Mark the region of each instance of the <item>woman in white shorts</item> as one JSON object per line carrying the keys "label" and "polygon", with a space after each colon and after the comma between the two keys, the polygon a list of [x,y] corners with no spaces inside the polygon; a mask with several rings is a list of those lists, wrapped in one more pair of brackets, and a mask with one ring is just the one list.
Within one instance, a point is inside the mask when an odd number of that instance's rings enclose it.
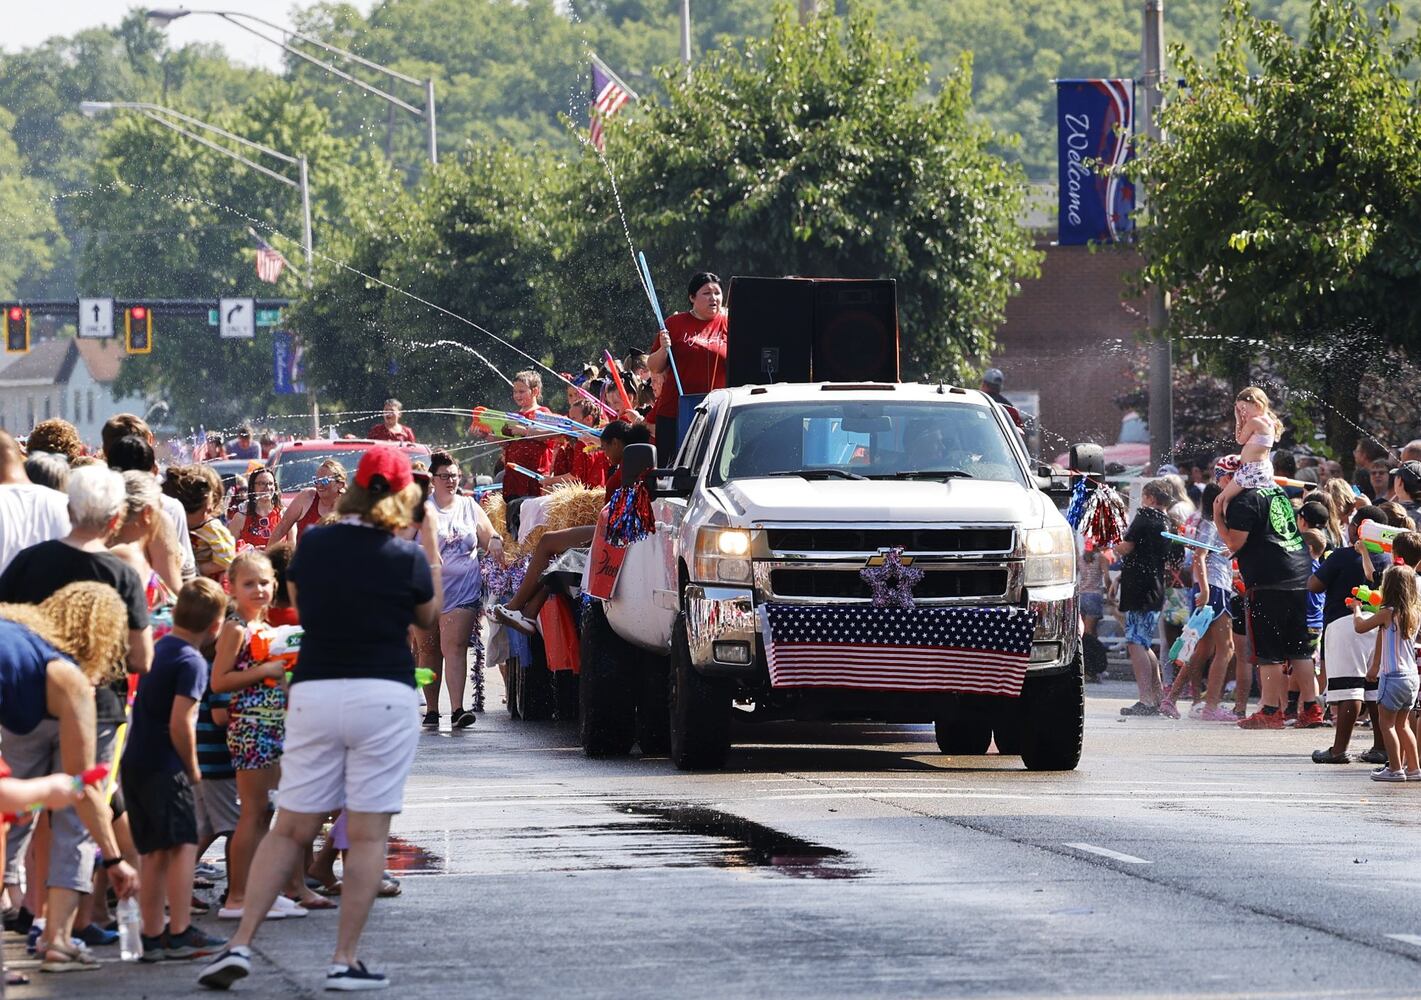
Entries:
{"label": "woman in white shorts", "polygon": [[387,986],[385,976],[367,969],[357,955],[361,932],[381,881],[391,815],[402,810],[403,788],[412,764],[419,733],[413,659],[407,637],[410,625],[433,628],[444,600],[432,532],[425,532],[425,548],[397,536],[424,508],[407,456],[397,448],[377,445],[362,457],[351,485],[338,504],[339,522],[313,528],[305,535],[288,571],[288,587],[304,628],[301,652],[292,676],[276,825],[262,842],[252,866],[244,917],[225,950],[210,962],[199,977],[199,984],[223,990],[250,972],[250,944],[276,894],[329,813],[345,809],[350,845],[344,862],[338,937],[324,988],[343,992]]}

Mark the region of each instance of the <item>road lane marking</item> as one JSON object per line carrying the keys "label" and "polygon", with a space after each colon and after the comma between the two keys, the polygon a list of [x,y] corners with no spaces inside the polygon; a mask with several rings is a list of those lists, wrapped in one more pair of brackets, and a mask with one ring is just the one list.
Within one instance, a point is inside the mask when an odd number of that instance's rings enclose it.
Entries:
{"label": "road lane marking", "polygon": [[1085,852],[1091,853],[1124,863],[1137,864],[1151,864],[1152,862],[1132,855],[1126,854],[1109,849],[1082,842],[1064,843],[1064,846]]}
{"label": "road lane marking", "polygon": [[1387,934],[1386,937],[1404,943],[1416,946],[1421,947],[1421,935],[1411,934]]}

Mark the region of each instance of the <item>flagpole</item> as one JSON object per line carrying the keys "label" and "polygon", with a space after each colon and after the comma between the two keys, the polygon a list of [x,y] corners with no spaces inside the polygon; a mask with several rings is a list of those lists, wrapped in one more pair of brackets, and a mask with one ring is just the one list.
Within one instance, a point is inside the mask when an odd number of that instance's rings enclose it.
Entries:
{"label": "flagpole", "polygon": [[602,60],[594,53],[590,53],[591,60],[625,92],[631,101],[640,101],[639,96]]}
{"label": "flagpole", "polygon": [[691,37],[690,0],[681,0],[681,58],[686,70],[687,81],[689,81],[691,72]]}

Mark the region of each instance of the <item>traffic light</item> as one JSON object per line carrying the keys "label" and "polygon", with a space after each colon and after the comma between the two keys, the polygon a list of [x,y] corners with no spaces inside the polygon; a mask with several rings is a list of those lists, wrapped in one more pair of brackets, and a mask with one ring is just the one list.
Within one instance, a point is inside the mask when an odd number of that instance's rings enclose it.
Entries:
{"label": "traffic light", "polygon": [[126,308],[124,322],[126,351],[130,354],[149,354],[152,350],[152,313],[150,308],[144,305],[134,305]]}
{"label": "traffic light", "polygon": [[30,310],[20,305],[6,305],[4,309],[3,320],[5,331],[5,348],[7,353],[26,353],[30,347]]}

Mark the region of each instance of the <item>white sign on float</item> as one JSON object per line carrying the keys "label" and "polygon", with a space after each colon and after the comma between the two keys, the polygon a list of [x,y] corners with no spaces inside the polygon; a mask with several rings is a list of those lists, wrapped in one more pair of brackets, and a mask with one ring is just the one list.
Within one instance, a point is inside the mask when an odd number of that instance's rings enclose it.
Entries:
{"label": "white sign on float", "polygon": [[219,319],[220,337],[225,338],[253,338],[255,334],[255,313],[254,298],[225,298],[219,300]]}
{"label": "white sign on float", "polygon": [[110,338],[114,336],[113,319],[113,298],[80,298],[78,312],[78,336],[86,338]]}

